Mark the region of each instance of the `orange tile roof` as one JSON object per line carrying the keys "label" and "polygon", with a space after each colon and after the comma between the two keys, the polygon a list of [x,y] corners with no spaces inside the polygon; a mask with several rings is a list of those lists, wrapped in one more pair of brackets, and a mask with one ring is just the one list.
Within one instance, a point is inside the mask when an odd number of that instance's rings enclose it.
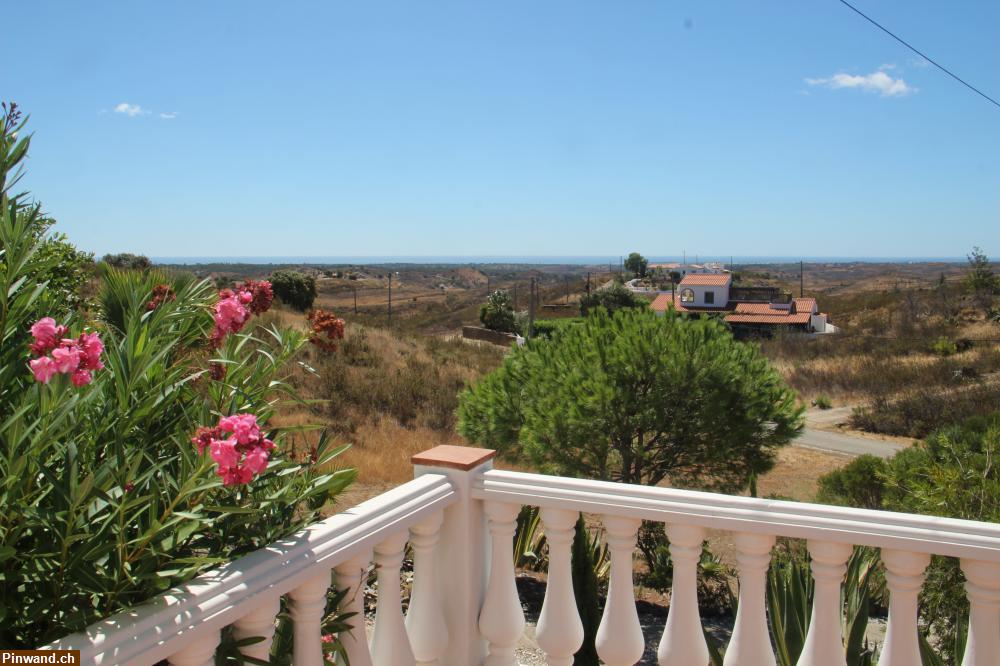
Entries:
{"label": "orange tile roof", "polygon": [[786,316],[790,313],[788,309],[783,309],[775,308],[769,303],[751,303],[741,302],[736,304],[734,311],[737,314],[758,315],[781,316]]}
{"label": "orange tile roof", "polygon": [[807,298],[797,298],[793,299],[796,307],[796,310],[801,311],[805,310],[811,312],[816,307],[817,303],[815,298],[805,297]]}
{"label": "orange tile roof", "polygon": [[655,311],[660,312],[665,312],[671,304],[671,293],[662,293],[657,295],[651,304],[651,308]]}
{"label": "orange tile roof", "polygon": [[724,286],[730,283],[732,277],[728,274],[687,274],[679,284],[683,286]]}
{"label": "orange tile roof", "polygon": [[733,313],[726,316],[725,321],[731,323],[764,324],[789,325],[798,324],[808,324],[812,315],[808,313],[787,314],[785,310],[782,315],[765,315],[743,314]]}

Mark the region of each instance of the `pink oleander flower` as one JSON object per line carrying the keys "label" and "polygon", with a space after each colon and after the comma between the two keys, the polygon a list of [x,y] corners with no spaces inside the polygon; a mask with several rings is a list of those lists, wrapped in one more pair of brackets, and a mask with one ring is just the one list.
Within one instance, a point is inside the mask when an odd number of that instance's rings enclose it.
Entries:
{"label": "pink oleander flower", "polygon": [[51,357],[60,373],[66,374],[71,373],[76,371],[80,364],[80,351],[75,341],[69,340],[63,340],[62,346],[53,349],[51,353]]}
{"label": "pink oleander flower", "polygon": [[221,418],[219,422],[219,428],[224,431],[233,433],[239,443],[245,445],[260,439],[260,430],[257,424],[255,415],[251,414],[239,414]]}
{"label": "pink oleander flower", "polygon": [[46,385],[58,371],[56,365],[50,357],[43,356],[32,360],[28,363],[36,380]]}
{"label": "pink oleander flower", "polygon": [[332,643],[334,639],[332,634],[325,634],[321,636],[321,642],[326,643]]}
{"label": "pink oleander flower", "polygon": [[92,371],[105,368],[100,357],[104,350],[104,346],[97,333],[82,333],[78,341],[78,345],[83,357],[82,362],[84,369]]}
{"label": "pink oleander flower", "polygon": [[74,386],[80,387],[89,384],[92,380],[92,375],[90,371],[85,369],[79,369],[71,374],[71,380]]}
{"label": "pink oleander flower", "polygon": [[30,327],[31,333],[35,340],[31,347],[31,351],[37,356],[44,356],[58,346],[60,338],[68,332],[65,326],[57,325],[54,319],[50,317],[43,317]]}
{"label": "pink oleander flower", "polygon": [[78,387],[90,384],[93,378],[92,372],[105,368],[100,358],[105,348],[97,333],[83,333],[76,339],[62,337],[68,333],[67,326],[57,325],[52,317],[45,317],[38,320],[30,329],[35,340],[31,347],[31,352],[37,357],[28,363],[37,381],[47,383],[55,373],[71,375],[72,383]]}
{"label": "pink oleander flower", "polygon": [[216,472],[226,486],[249,483],[255,475],[262,473],[266,470],[271,451],[275,448],[274,442],[264,437],[254,414],[236,414],[220,418],[216,428],[199,427],[191,441],[198,447],[199,454],[207,449],[217,467]]}
{"label": "pink oleander flower", "polygon": [[210,455],[220,468],[236,467],[240,459],[240,453],[237,449],[237,440],[231,437],[226,439],[216,439],[211,442],[210,451]]}

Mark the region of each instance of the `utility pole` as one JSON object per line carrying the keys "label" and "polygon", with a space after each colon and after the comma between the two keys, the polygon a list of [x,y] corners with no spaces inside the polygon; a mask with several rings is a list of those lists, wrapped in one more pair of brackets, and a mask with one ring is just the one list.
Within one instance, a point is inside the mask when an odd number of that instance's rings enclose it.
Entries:
{"label": "utility pole", "polygon": [[354,304],[354,314],[357,314],[357,286],[355,285],[353,286]]}
{"label": "utility pole", "polygon": [[591,289],[591,274],[589,271],[587,274],[587,281],[586,292],[589,296]]}
{"label": "utility pole", "polygon": [[488,295],[492,293],[491,288],[491,284],[490,277],[491,276],[487,275],[487,293]]}
{"label": "utility pole", "polygon": [[389,326],[391,329],[392,319],[392,296],[391,285],[392,275],[391,270],[388,274],[388,320]]}
{"label": "utility pole", "polygon": [[803,270],[804,262],[800,260],[800,298],[804,296],[804,283]]}
{"label": "utility pole", "polygon": [[529,314],[528,337],[529,339],[533,338],[534,332],[535,304],[535,279],[533,276],[530,282],[529,305]]}
{"label": "utility pole", "polygon": [[568,277],[564,276],[565,299],[565,303],[568,304],[569,302],[569,286]]}

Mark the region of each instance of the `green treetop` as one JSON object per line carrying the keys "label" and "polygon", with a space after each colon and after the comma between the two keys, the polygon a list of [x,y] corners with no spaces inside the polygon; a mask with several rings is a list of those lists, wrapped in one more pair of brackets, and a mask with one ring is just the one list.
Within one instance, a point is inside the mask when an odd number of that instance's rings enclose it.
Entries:
{"label": "green treetop", "polygon": [[460,396],[459,431],[470,440],[526,460],[542,471],[572,476],[654,485],[668,479],[672,485],[731,491],[744,487],[751,475],[771,468],[777,448],[788,443],[800,430],[802,409],[796,405],[793,393],[755,347],[735,341],[724,324],[709,320],[690,320],[671,314],[661,318],[648,311],[626,309],[613,314],[599,309],[582,322],[550,340],[538,340],[511,351],[503,365]]}

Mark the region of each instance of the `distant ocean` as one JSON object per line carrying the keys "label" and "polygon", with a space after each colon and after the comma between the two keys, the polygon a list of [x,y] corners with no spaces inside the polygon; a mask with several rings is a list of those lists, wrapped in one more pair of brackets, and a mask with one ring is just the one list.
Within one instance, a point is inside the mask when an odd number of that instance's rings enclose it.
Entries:
{"label": "distant ocean", "polygon": [[[421,264],[452,264],[456,265],[487,264],[619,265],[621,256],[512,256],[467,255],[445,256],[384,256],[227,256],[151,257],[155,263],[182,265],[227,263],[234,264],[299,264],[334,265]],[[863,257],[783,256],[703,256],[689,255],[686,260],[690,263],[716,262],[726,264],[776,264],[805,262],[810,263],[851,263],[856,262],[885,263],[966,262],[965,257]],[[683,262],[683,256],[653,256],[647,257],[650,263]]]}

